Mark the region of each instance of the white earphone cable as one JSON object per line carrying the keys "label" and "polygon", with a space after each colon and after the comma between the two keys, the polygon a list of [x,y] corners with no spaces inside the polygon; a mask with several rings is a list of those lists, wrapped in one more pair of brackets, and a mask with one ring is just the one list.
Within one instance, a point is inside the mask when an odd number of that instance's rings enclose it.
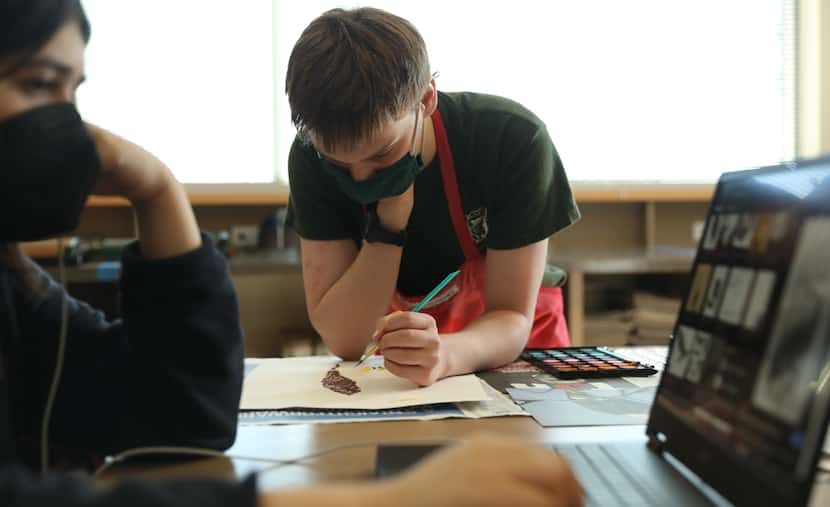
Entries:
{"label": "white earphone cable", "polygon": [[343,450],[384,445],[445,445],[455,443],[456,439],[421,438],[423,439],[411,439],[387,441],[363,441],[345,444],[325,449],[295,458],[287,459],[279,459],[229,454],[209,449],[167,446],[137,448],[128,450],[109,458],[94,472],[94,476],[99,476],[111,467],[131,457],[158,454],[175,454],[223,458],[270,463],[274,464],[258,472],[263,473],[285,466],[301,464],[306,461]]}
{"label": "white earphone cable", "polygon": [[63,252],[64,248],[63,238],[58,238],[58,247],[59,280],[62,288],[61,321],[58,345],[53,376],[50,388],[44,409],[41,432],[41,473],[45,476],[49,469],[49,433],[52,410],[60,382],[65,354],[68,326],[68,295],[66,291],[66,276]]}

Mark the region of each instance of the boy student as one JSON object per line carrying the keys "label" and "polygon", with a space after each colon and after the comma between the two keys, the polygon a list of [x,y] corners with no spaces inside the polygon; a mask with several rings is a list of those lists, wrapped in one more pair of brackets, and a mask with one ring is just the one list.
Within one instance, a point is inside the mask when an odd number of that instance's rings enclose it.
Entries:
{"label": "boy student", "polygon": [[[513,360],[525,346],[561,346],[569,343],[559,286],[565,280],[561,271],[545,268],[549,237],[580,218],[562,165],[542,121],[518,103],[500,97],[471,93],[437,92],[423,39],[409,21],[375,8],[360,8],[352,10],[332,9],[312,21],[295,44],[287,67],[286,86],[293,122],[299,131],[289,154],[290,198],[289,219],[301,237],[304,284],[311,321],[333,354],[353,360],[360,357],[370,338],[377,341],[389,372],[426,386],[443,377],[500,366]],[[420,313],[408,311],[447,274],[460,268],[461,274]]]}
{"label": "boy student", "polygon": [[[84,78],[83,52],[91,30],[79,0],[0,0],[0,507],[201,506],[316,506],[415,505],[452,506],[549,505],[565,507],[580,504],[580,488],[564,461],[546,451],[503,439],[478,439],[453,447],[396,479],[381,482],[322,485],[311,489],[258,491],[255,477],[236,483],[198,477],[165,482],[127,481],[106,490],[95,489],[89,480],[59,471],[94,466],[104,456],[139,446],[190,446],[223,450],[234,442],[242,377],[242,338],[236,296],[223,256],[199,232],[184,190],[161,161],[129,141],[84,123],[73,105],[76,90]],[[63,235],[75,227],[87,196],[92,192],[127,197],[136,211],[140,240],[126,249],[121,284],[124,319],[110,323],[96,310],[67,296],[64,289],[23,255],[17,242]]]}

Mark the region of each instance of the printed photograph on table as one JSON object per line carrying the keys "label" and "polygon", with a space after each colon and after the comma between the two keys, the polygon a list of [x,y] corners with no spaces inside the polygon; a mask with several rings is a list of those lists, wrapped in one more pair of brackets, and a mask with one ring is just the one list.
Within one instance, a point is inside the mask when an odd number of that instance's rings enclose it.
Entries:
{"label": "printed photograph on table", "polygon": [[807,221],[803,226],[795,254],[794,267],[787,280],[759,372],[759,379],[753,394],[753,402],[759,408],[791,424],[800,419],[815,388],[811,383],[827,365],[830,354],[830,269],[828,268],[827,245],[830,241],[830,217],[817,217]]}
{"label": "printed photograph on table", "polygon": [[721,303],[725,292],[725,288],[729,272],[729,268],[725,266],[716,266],[713,271],[704,302],[703,309],[704,317],[714,318]]}
{"label": "printed photograph on table", "polygon": [[537,366],[523,360],[512,363],[521,365],[520,367],[503,369],[487,370],[476,373],[477,376],[483,380],[489,385],[503,393],[507,393],[507,388],[541,388],[558,382],[562,382],[562,380],[544,371]]}
{"label": "printed photograph on table", "polygon": [[549,385],[535,385],[531,387],[512,386],[507,388],[507,392],[513,400],[525,410],[541,425],[545,427],[574,426],[596,426],[642,424],[646,421],[656,391],[657,381],[652,377],[646,378],[620,378],[598,379],[590,381],[565,381],[559,380]]}
{"label": "printed photograph on table", "polygon": [[692,285],[686,305],[686,310],[695,313],[701,313],[712,270],[712,266],[707,264],[699,264],[693,277]]}

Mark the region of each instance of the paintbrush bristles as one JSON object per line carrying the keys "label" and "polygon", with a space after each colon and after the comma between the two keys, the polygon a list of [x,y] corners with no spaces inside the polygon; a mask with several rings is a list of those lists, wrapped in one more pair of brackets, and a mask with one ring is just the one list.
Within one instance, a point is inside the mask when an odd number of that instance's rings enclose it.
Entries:
{"label": "paintbrush bristles", "polygon": [[363,354],[360,358],[355,364],[355,368],[356,367],[363,363],[367,359],[378,349],[377,342],[370,342],[367,346]]}

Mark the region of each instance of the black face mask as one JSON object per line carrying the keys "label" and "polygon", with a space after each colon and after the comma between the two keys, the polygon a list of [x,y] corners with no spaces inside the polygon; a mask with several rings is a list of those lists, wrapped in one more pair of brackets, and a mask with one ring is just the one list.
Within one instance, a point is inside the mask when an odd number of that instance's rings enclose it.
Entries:
{"label": "black face mask", "polygon": [[101,164],[95,144],[74,105],[64,103],[39,107],[0,121],[0,242],[14,242],[44,239],[68,233],[77,227],[83,207],[99,176]]}

